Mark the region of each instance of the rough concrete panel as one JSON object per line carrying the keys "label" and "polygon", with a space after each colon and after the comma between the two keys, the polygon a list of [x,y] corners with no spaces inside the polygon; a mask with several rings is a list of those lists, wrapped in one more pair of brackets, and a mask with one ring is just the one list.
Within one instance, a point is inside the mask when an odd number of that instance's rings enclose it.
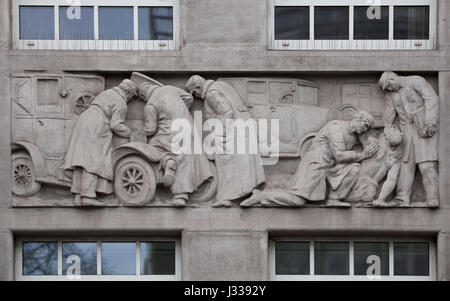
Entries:
{"label": "rough concrete panel", "polygon": [[259,47],[263,46],[265,41],[267,13],[266,5],[267,1],[253,0],[214,0],[206,1],[189,0],[181,2],[182,25],[184,38],[183,45],[188,46],[194,44],[206,44],[213,47],[216,43],[228,46],[237,45]]}
{"label": "rough concrete panel", "polygon": [[0,230],[0,281],[9,281],[13,280],[14,276],[14,245],[13,236],[10,231],[4,231]]}
{"label": "rough concrete panel", "polygon": [[9,49],[11,38],[11,17],[10,19],[11,11],[10,0],[2,0],[4,1],[0,1],[0,50],[5,50]]}
{"label": "rough concrete panel", "polygon": [[439,152],[440,156],[439,160],[440,184],[440,192],[441,206],[446,207],[450,207],[450,198],[449,200],[448,195],[450,184],[449,172],[450,164],[450,158],[449,154],[450,148],[450,78],[450,72],[439,72],[439,96],[441,101],[440,110],[440,142]]}
{"label": "rough concrete panel", "polygon": [[450,280],[450,259],[449,261],[450,255],[450,232],[439,232],[437,240],[437,280],[442,281],[446,281]]}
{"label": "rough concrete panel", "polygon": [[267,249],[268,243],[267,232],[261,232],[244,233],[240,232],[206,232],[184,231],[182,235],[182,248],[183,280],[194,281],[201,281],[208,280],[217,281],[222,280],[245,281],[257,281],[268,280],[268,253]]}
{"label": "rough concrete panel", "polygon": [[443,0],[439,0],[438,3],[438,18],[437,22],[438,40],[439,49],[449,49],[450,47],[450,29],[449,31],[450,23],[450,6],[448,2],[448,1]]}
{"label": "rough concrete panel", "polygon": [[2,132],[0,142],[0,164],[0,208],[10,206],[11,196],[11,179],[10,175],[11,169],[11,148],[10,140],[11,134],[11,115],[10,92],[10,75],[9,71],[4,71],[0,70],[0,128]]}
{"label": "rough concrete panel", "polygon": [[441,56],[439,51],[315,51],[270,51],[250,49],[241,47],[202,47],[198,45],[194,47],[182,47],[180,51],[143,51],[139,52],[121,51],[31,51],[17,50],[11,51],[9,56],[0,56],[0,65],[12,70],[89,71],[124,71],[183,72],[271,72],[303,72],[326,71],[333,72],[356,71],[360,72],[393,70],[414,72],[423,71],[438,71],[449,65],[449,57]]}

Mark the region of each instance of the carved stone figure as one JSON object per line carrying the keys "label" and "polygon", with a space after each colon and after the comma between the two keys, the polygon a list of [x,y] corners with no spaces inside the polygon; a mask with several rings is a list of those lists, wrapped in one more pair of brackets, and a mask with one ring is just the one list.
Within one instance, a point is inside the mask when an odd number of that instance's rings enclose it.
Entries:
{"label": "carved stone figure", "polygon": [[96,191],[107,194],[112,193],[113,170],[111,157],[112,149],[112,141],[113,133],[122,137],[130,137],[131,131],[124,123],[127,111],[127,103],[137,96],[137,87],[131,80],[124,80],[116,87],[107,90],[98,95],[92,102],[89,108],[85,110],[77,121],[71,136],[64,164],[64,171],[72,175],[72,186],[71,191],[75,196],[75,205],[104,205],[102,201],[96,200]]}
{"label": "carved stone figure", "polygon": [[[318,133],[312,142],[310,149],[302,159],[298,168],[290,182],[288,191],[272,192],[262,192],[255,190],[253,195],[241,204],[241,206],[251,206],[261,203],[261,205],[294,206],[303,206],[307,201],[315,203],[327,200],[327,206],[349,207],[350,204],[343,202],[357,182],[360,168],[360,162],[374,155],[380,147],[376,141],[369,144],[363,152],[352,151],[354,146],[360,143],[359,137],[370,129],[374,123],[373,117],[365,111],[359,111],[351,121],[336,120],[328,122]],[[329,189],[328,197],[326,194]]]}
{"label": "carved stone figure", "polygon": [[[213,206],[223,206],[228,207],[232,205],[232,201],[246,196],[250,194],[254,188],[265,182],[265,177],[260,154],[258,149],[255,154],[248,153],[242,154],[230,153],[226,151],[214,155],[215,164],[217,169],[218,185],[216,197],[216,201]],[[205,80],[202,76],[195,75],[190,78],[186,84],[185,89],[195,97],[204,101],[204,109],[206,120],[215,118],[220,120],[226,132],[234,129],[227,129],[227,120],[240,120],[244,121],[253,120],[251,116],[239,95],[229,84],[221,81]],[[251,138],[249,134],[248,135],[245,142],[247,145]],[[224,137],[218,137],[220,140]]]}
{"label": "carved stone figure", "polygon": [[164,177],[163,181],[166,186],[170,186],[170,189],[174,196],[172,203],[177,206],[185,206],[190,194],[198,189],[202,183],[213,177],[213,172],[210,164],[205,154],[182,153],[174,153],[172,144],[177,133],[171,129],[174,121],[179,120],[187,121],[191,130],[190,134],[193,142],[196,129],[188,107],[193,103],[193,97],[181,89],[171,86],[166,86],[160,87],[147,83],[140,86],[139,91],[140,97],[147,101],[144,111],[145,117],[144,133],[151,137],[148,144],[154,147],[162,152],[161,168],[164,169]]}
{"label": "carved stone figure", "polygon": [[[384,132],[380,134],[378,139],[371,135],[369,130],[367,137],[360,137],[364,140],[363,144],[372,143],[374,139],[381,146],[375,155],[361,162],[361,166],[358,181],[350,193],[346,200],[349,202],[361,202],[368,203],[372,202],[372,206],[381,207],[389,206],[386,202],[387,197],[394,191],[397,181],[400,168],[401,148],[400,144],[402,140],[402,133],[394,126],[389,126],[384,128]],[[386,180],[379,190],[379,184],[385,177]],[[378,200],[374,200],[379,192]]]}
{"label": "carved stone figure", "polygon": [[438,152],[438,140],[437,129],[438,121],[439,99],[436,93],[429,83],[423,78],[419,76],[399,76],[392,72],[384,72],[379,81],[379,87],[383,90],[387,92],[388,99],[386,108],[383,118],[385,125],[392,125],[397,116],[400,124],[400,129],[403,134],[403,146],[400,172],[397,187],[396,199],[406,205],[410,205],[410,199],[417,164],[422,175],[428,206],[433,207],[439,207],[438,176],[437,168]]}

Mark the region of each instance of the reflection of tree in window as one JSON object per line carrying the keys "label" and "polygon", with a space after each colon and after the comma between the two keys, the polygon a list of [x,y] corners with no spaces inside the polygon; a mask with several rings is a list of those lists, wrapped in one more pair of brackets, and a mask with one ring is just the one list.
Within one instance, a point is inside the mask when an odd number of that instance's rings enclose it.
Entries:
{"label": "reflection of tree in window", "polygon": [[141,242],[141,274],[146,275],[175,275],[175,242]]}
{"label": "reflection of tree in window", "polygon": [[67,258],[72,255],[76,255],[80,258],[81,268],[81,275],[97,275],[97,242],[63,242],[63,274],[67,274],[67,269],[74,263],[67,263]]}
{"label": "reflection of tree in window", "polygon": [[173,7],[139,7],[138,15],[139,25],[139,40],[173,40]]}
{"label": "reflection of tree in window", "polygon": [[22,246],[23,266],[23,275],[57,275],[58,271],[57,265],[58,251],[58,247],[56,242],[24,242]]}
{"label": "reflection of tree in window", "polygon": [[136,275],[136,242],[102,242],[102,254],[101,259],[102,263],[102,269],[101,274],[106,275]]}

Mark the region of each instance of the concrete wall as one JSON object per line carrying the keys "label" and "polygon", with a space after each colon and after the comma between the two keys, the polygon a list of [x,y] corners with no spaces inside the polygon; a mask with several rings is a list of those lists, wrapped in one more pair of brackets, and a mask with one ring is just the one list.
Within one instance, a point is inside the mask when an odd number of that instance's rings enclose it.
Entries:
{"label": "concrete wall", "polygon": [[[440,280],[450,280],[450,214],[449,179],[450,161],[450,6],[449,1],[438,0],[438,49],[431,51],[268,51],[267,23],[268,3],[261,0],[181,0],[181,47],[179,51],[132,52],[98,51],[27,51],[11,49],[11,19],[10,0],[0,1],[0,165],[0,280],[13,280],[13,238],[31,235],[43,236],[112,235],[175,235],[182,238],[182,280],[268,280],[268,238],[280,236],[347,236],[416,237],[433,238],[437,243],[437,275]],[[107,77],[108,87],[133,71],[143,71],[165,83],[182,87],[188,75],[199,72],[211,77],[230,76],[294,77],[315,80],[319,86],[319,103],[323,106],[334,106],[339,103],[338,84],[345,81],[374,80],[386,69],[425,76],[439,92],[441,101],[440,120],[440,176],[441,208],[434,210],[421,208],[380,210],[364,208],[353,208],[348,210],[323,208],[277,209],[248,209],[190,208],[182,209],[160,208],[110,208],[102,209],[46,208],[11,208],[10,145],[11,122],[10,87],[10,73],[17,71],[59,71],[96,73]]]}

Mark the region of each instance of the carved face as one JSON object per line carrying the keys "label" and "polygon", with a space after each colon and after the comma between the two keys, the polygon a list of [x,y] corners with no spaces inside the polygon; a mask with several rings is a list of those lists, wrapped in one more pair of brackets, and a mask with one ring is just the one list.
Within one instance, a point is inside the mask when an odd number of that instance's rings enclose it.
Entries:
{"label": "carved face", "polygon": [[389,79],[386,81],[385,90],[390,91],[398,91],[400,89],[400,85],[398,81],[395,79]]}
{"label": "carved face", "polygon": [[350,123],[350,127],[352,132],[357,135],[361,135],[368,131],[370,127],[370,125],[368,121],[361,118],[354,118]]}
{"label": "carved face", "polygon": [[202,86],[198,85],[196,86],[195,86],[191,92],[191,93],[195,98],[202,99],[201,95],[202,93]]}

